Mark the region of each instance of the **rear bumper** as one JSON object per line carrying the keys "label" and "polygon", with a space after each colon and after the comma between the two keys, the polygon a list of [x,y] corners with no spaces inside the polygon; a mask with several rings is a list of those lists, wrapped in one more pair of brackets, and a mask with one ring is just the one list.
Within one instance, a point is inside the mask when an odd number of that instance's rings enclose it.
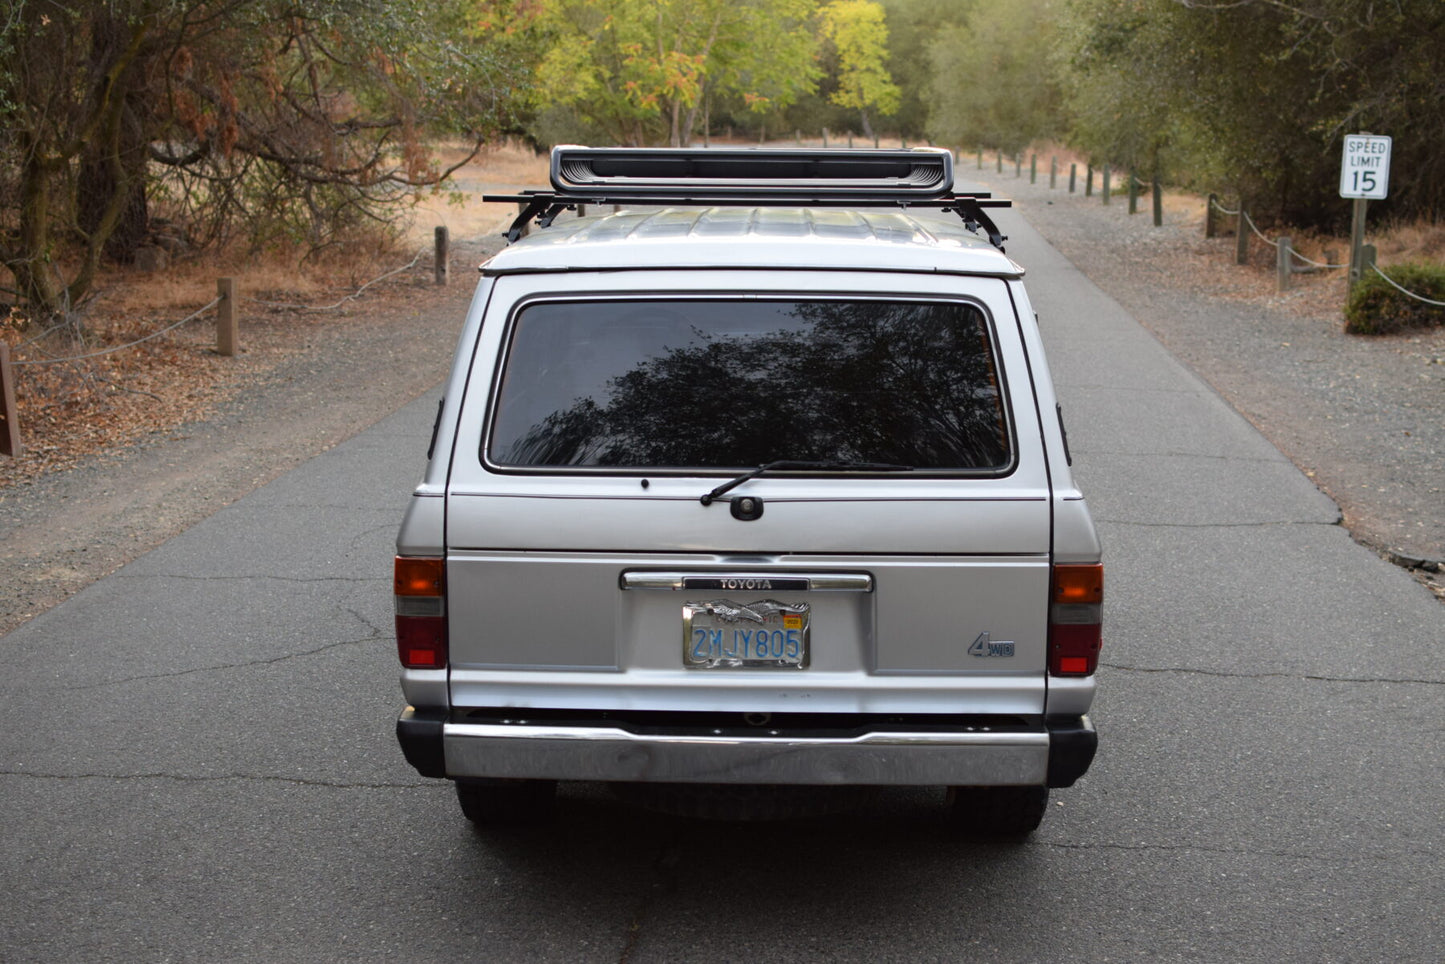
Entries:
{"label": "rear bumper", "polygon": [[423,776],[455,778],[513,778],[594,781],[761,784],[947,786],[1031,785],[1068,786],[1091,765],[1098,734],[1087,717],[977,718],[862,721],[847,727],[817,725],[816,721],[779,721],[756,727],[709,725],[692,719],[659,724],[655,719],[530,719],[535,711],[424,712],[408,707],[397,723],[397,736],[407,759]]}

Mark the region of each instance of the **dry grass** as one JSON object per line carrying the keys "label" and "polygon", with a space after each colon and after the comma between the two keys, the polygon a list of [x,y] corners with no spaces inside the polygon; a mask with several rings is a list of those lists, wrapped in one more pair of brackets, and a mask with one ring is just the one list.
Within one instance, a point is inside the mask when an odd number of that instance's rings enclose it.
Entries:
{"label": "dry grass", "polygon": [[[76,315],[82,334],[41,332],[18,315],[0,319],[0,333],[21,365],[16,368],[17,405],[25,453],[19,458],[0,458],[0,489],[69,466],[84,458],[208,416],[241,388],[293,353],[305,350],[311,326],[336,322],[339,313],[304,312],[275,305],[329,306],[419,255],[429,264],[434,226],[446,223],[455,239],[500,233],[516,213],[512,205],[478,203],[482,192],[510,192],[547,185],[549,163],[522,144],[510,143],[490,148],[457,172],[455,198],[443,193],[428,196],[414,207],[409,223],[396,244],[358,244],[303,259],[295,252],[277,252],[258,258],[233,253],[183,261],[157,272],[111,267],[96,282],[94,295]],[[223,359],[215,353],[214,309],[176,330],[122,351],[93,354],[134,342],[188,316],[215,299],[220,277],[236,277],[245,331],[242,356]],[[384,283],[367,290],[367,305],[390,296]],[[444,145],[441,160],[458,160],[463,149]]]}
{"label": "dry grass", "polygon": [[[446,226],[452,237],[475,236],[501,233],[515,215],[515,206],[506,204],[484,204],[479,201],[483,193],[513,193],[529,188],[545,188],[549,182],[549,161],[520,142],[510,141],[488,148],[454,174],[452,191],[428,195],[414,206],[409,226],[405,234],[406,244],[422,246],[431,244],[435,227]],[[443,147],[440,152],[444,161],[456,162],[465,151],[460,147]]]}
{"label": "dry grass", "polygon": [[1445,264],[1445,225],[1424,222],[1387,226],[1378,236],[1371,239],[1377,248],[1381,265],[1408,261]]}

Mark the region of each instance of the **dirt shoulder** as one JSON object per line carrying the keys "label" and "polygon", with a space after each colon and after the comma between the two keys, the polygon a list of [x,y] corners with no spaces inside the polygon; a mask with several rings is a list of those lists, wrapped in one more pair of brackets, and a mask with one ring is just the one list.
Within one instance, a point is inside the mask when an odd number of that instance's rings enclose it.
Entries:
{"label": "dirt shoulder", "polygon": [[241,344],[251,346],[237,363],[239,379],[206,417],[154,431],[134,442],[80,459],[73,467],[0,487],[0,635],[17,626],[286,471],[375,423],[438,383],[445,375],[474,286],[474,267],[502,245],[496,238],[454,242],[450,286],[436,287],[430,257],[410,271],[370,290],[340,311],[279,317],[257,314],[242,325]]}
{"label": "dirt shoulder", "polygon": [[1006,174],[989,179],[996,195],[1013,198],[1027,220],[1086,275],[1131,312],[1176,356],[1197,372],[1340,505],[1346,526],[1357,540],[1411,569],[1439,593],[1445,556],[1445,327],[1401,335],[1366,338],[1344,334],[1341,314],[1346,284],[1343,270],[1296,277],[1289,292],[1276,292],[1275,250],[1253,236],[1251,265],[1234,265],[1234,237],[1203,238],[1203,204],[1192,198],[1171,198],[1162,227],[1153,228],[1148,197],[1142,198],[1138,214],[1128,215],[1126,198],[1116,194],[1107,208],[1100,199],[1056,188]]}

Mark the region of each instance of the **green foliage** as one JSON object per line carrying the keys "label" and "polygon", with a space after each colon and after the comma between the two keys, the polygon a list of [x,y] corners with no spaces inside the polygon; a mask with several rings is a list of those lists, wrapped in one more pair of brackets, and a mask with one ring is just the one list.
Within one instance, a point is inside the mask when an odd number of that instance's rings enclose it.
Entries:
{"label": "green foliage", "polygon": [[481,39],[529,37],[537,87],[531,106],[547,131],[567,128],[569,118],[584,131],[602,131],[614,143],[641,145],[661,138],[674,145],[688,143],[699,117],[712,97],[737,97],[748,111],[765,111],[787,106],[814,86],[818,73],[814,63],[815,41],[810,31],[801,28],[815,4],[810,0],[489,0],[482,5]]}
{"label": "green foliage", "polygon": [[830,96],[831,103],[859,110],[865,132],[871,135],[867,112],[873,109],[884,115],[891,115],[900,106],[901,94],[886,70],[888,32],[883,7],[871,0],[834,0],[820,11],[820,31],[835,53],[837,68],[836,88]]}
{"label": "green foliage", "polygon": [[[1366,275],[1351,291],[1346,307],[1346,331],[1354,334],[1369,335],[1394,333],[1407,329],[1445,326],[1445,308],[1424,303],[1403,293],[1373,271],[1368,271]],[[1383,269],[1396,284],[1421,297],[1438,302],[1445,302],[1445,265],[1426,263],[1400,263]]]}
{"label": "green foliage", "polygon": [[1237,0],[1215,3],[1202,0],[1072,0],[1063,7],[1056,62],[1073,125],[1073,141],[1098,159],[1134,166],[1166,165],[1177,182],[1246,198],[1255,211],[1298,224],[1337,227],[1349,210],[1336,196],[1341,142],[1346,133],[1368,131],[1395,136],[1390,200],[1379,206],[1380,213],[1435,217],[1445,212],[1445,157],[1440,134],[1445,125],[1445,4],[1436,0],[1400,0],[1366,5],[1353,0]]}
{"label": "green foliage", "polygon": [[927,48],[931,72],[928,129],[933,138],[943,143],[987,147],[1013,153],[1034,141],[1054,137],[1063,130],[1062,95],[1049,69],[1047,53],[1050,48],[1057,0],[1019,0],[1008,4],[981,4],[974,9],[966,24],[941,27]]}
{"label": "green foliage", "polygon": [[900,104],[891,119],[911,141],[930,134],[929,122],[934,103],[933,66],[929,56],[929,47],[943,31],[964,25],[980,0],[881,0],[887,15],[889,57],[887,63],[888,72],[900,88]]}

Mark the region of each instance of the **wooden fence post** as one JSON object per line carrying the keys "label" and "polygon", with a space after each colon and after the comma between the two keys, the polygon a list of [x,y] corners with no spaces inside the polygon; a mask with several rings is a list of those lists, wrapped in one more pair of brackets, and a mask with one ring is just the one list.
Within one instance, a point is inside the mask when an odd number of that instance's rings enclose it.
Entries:
{"label": "wooden fence post", "polygon": [[1085,198],[1092,197],[1093,189],[1093,168],[1092,163],[1088,163],[1086,171]]}
{"label": "wooden fence post", "polygon": [[1153,225],[1156,227],[1161,227],[1163,222],[1162,207],[1162,185],[1157,177],[1152,180],[1152,209]]}
{"label": "wooden fence post", "polygon": [[1277,246],[1277,262],[1276,266],[1277,282],[1277,291],[1282,293],[1290,289],[1292,265],[1291,244],[1291,237],[1283,236],[1278,239]]}
{"label": "wooden fence post", "polygon": [[13,368],[11,362],[9,345],[0,340],[0,454],[13,457],[19,456],[23,450],[20,437]]}
{"label": "wooden fence post", "polygon": [[1037,184],[1037,154],[1031,154],[1031,163],[1030,167],[1031,171],[1031,184]]}
{"label": "wooden fence post", "polygon": [[1207,196],[1204,229],[1204,235],[1207,240],[1216,237],[1217,233],[1216,210],[1218,199],[1217,195],[1212,193]]}
{"label": "wooden fence post", "polygon": [[997,154],[997,173],[1003,173],[1003,157],[1001,151]]}
{"label": "wooden fence post", "polygon": [[1129,189],[1128,192],[1128,213],[1132,215],[1137,213],[1139,192],[1137,175],[1135,170],[1131,169],[1127,173]]}
{"label": "wooden fence post", "polygon": [[978,149],[977,154],[977,169],[982,171],[983,167],[983,153],[982,149]]}
{"label": "wooden fence post", "polygon": [[1050,190],[1056,189],[1057,185],[1058,163],[1056,157],[1051,158],[1050,173]]}
{"label": "wooden fence post", "polygon": [[1069,184],[1069,193],[1071,194],[1075,193],[1076,185],[1077,163],[1072,161],[1070,165]]}
{"label": "wooden fence post", "polygon": [[1236,234],[1236,248],[1235,263],[1242,266],[1248,264],[1249,224],[1244,202],[1241,197],[1239,210]]}
{"label": "wooden fence post", "polygon": [[829,130],[825,126],[822,130],[822,145],[824,149],[827,149],[829,145]]}
{"label": "wooden fence post", "polygon": [[1110,204],[1111,192],[1111,165],[1107,163],[1103,166],[1102,177],[1102,203],[1106,206]]}
{"label": "wooden fence post", "polygon": [[1020,153],[1015,154],[1016,178],[1021,178],[1022,154]]}
{"label": "wooden fence post", "polygon": [[445,287],[449,282],[449,232],[447,226],[437,226],[434,230],[434,248],[435,284]]}
{"label": "wooden fence post", "polygon": [[226,357],[234,357],[238,348],[238,325],[236,311],[235,278],[220,278],[217,287],[218,296],[216,329],[217,345],[217,353]]}

